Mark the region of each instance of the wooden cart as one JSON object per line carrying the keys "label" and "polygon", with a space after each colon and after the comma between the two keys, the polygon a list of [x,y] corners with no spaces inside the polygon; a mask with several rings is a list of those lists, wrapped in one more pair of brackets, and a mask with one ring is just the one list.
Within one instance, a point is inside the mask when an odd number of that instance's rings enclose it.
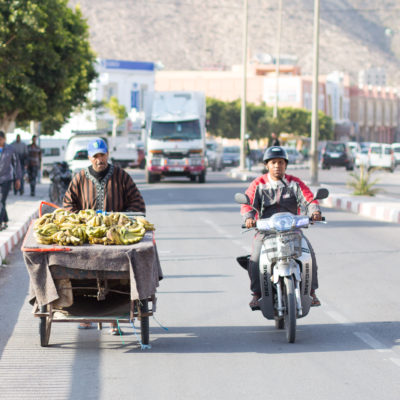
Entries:
{"label": "wooden cart", "polygon": [[[26,234],[22,248],[24,259],[30,278],[30,302],[34,307],[34,316],[40,318],[40,346],[48,346],[52,323],[56,322],[97,323],[100,330],[103,323],[132,323],[136,319],[140,321],[141,341],[143,345],[149,345],[149,318],[155,310],[155,295],[162,273],[152,232],[147,232],[141,242],[131,245],[120,246],[88,245],[67,247],[63,246],[37,244],[33,234],[33,220]],[[72,304],[60,305],[66,298],[73,299]]]}

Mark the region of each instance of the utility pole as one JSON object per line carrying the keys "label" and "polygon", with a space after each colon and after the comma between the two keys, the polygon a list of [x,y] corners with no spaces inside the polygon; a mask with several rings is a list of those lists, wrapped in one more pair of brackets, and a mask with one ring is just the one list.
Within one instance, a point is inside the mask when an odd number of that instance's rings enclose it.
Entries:
{"label": "utility pole", "polygon": [[280,58],[281,36],[282,13],[282,0],[279,0],[278,13],[278,20],[277,39],[276,58],[275,62],[276,66],[275,91],[275,101],[273,111],[273,117],[275,120],[278,116],[279,91],[279,86],[280,64]]}
{"label": "utility pole", "polygon": [[311,162],[310,166],[311,170],[311,185],[318,186],[318,148],[319,126],[318,116],[319,102],[319,83],[318,79],[319,75],[319,14],[319,0],[314,0],[314,35],[313,39],[314,43],[313,78],[313,84],[312,88],[313,92],[312,99],[312,114],[311,137]]}
{"label": "utility pole", "polygon": [[246,103],[247,81],[247,36],[248,12],[248,0],[244,0],[244,7],[243,32],[243,83],[242,87],[241,110],[240,138],[241,140],[240,163],[240,169],[243,170],[245,169],[245,147],[246,125]]}

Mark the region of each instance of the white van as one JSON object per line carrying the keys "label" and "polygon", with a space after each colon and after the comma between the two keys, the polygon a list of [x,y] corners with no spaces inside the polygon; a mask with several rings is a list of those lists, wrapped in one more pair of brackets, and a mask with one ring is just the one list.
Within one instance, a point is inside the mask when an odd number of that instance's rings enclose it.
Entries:
{"label": "white van", "polygon": [[68,141],[67,139],[62,139],[49,137],[39,136],[38,144],[41,149],[42,155],[42,176],[47,177],[55,162],[60,162],[64,161],[66,149]]}
{"label": "white van", "polygon": [[372,143],[369,148],[368,159],[367,167],[368,165],[368,170],[375,168],[382,168],[390,170],[390,172],[393,172],[395,168],[395,159],[391,144]]}
{"label": "white van", "polygon": [[394,153],[395,163],[396,167],[399,163],[400,165],[400,143],[392,143],[391,147],[392,147]]}

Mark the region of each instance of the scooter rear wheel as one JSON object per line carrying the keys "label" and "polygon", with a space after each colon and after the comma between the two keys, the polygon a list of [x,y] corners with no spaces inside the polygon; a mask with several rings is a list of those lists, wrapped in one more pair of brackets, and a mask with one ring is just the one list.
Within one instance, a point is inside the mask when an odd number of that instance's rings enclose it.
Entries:
{"label": "scooter rear wheel", "polygon": [[289,343],[294,343],[296,336],[296,303],[294,286],[293,277],[284,277],[284,290],[285,310],[285,314],[284,318],[286,331],[286,336]]}

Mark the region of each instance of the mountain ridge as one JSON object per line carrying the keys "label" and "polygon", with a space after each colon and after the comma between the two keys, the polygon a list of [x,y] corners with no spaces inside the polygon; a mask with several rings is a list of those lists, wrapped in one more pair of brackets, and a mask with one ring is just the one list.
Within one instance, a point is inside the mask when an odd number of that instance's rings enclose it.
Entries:
{"label": "mountain ridge", "polygon": [[[209,0],[134,0],[95,0],[69,0],[71,8],[79,5],[89,25],[91,46],[100,58],[161,62],[167,70],[198,70],[212,68],[227,69],[242,62],[243,0],[221,0],[217,2]],[[397,22],[400,16],[400,5],[394,0],[383,0],[378,4],[370,0],[326,0],[320,7],[319,66],[320,75],[339,70],[348,73],[356,80],[358,71],[370,67],[382,67],[386,69],[388,85],[397,86],[400,82],[400,33],[397,29]],[[311,74],[313,61],[313,3],[309,0],[291,0],[290,5],[283,2],[282,23],[281,54],[296,55],[303,74]],[[253,0],[248,7],[248,47],[251,60],[258,54],[275,54],[278,22],[278,6],[275,0]]]}

